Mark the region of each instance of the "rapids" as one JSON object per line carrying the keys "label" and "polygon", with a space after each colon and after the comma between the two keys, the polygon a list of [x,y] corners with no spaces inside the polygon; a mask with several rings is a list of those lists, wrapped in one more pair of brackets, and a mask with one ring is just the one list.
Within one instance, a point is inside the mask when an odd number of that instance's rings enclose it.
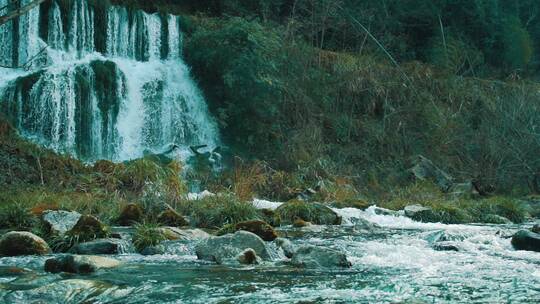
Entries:
{"label": "rapids", "polygon": [[[418,223],[401,216],[376,215],[373,208],[364,211],[349,209],[336,210],[347,218],[342,226],[318,226],[303,230],[287,227],[280,231],[297,244],[310,244],[336,248],[344,251],[354,266],[350,269],[298,269],[287,265],[284,258],[254,266],[220,266],[196,260],[192,242],[175,242],[168,244],[167,254],[145,257],[131,252],[117,257],[125,264],[117,269],[99,272],[89,276],[58,275],[46,274],[43,270],[44,257],[1,258],[0,267],[16,266],[28,269],[28,273],[15,275],[0,274],[0,302],[11,303],[309,303],[537,303],[540,299],[540,254],[533,252],[515,251],[506,236],[518,230],[520,225],[451,225]],[[442,231],[456,239],[460,251],[435,251],[430,245],[430,239]],[[381,226],[373,231],[365,231],[355,228],[354,223],[361,218]]]}

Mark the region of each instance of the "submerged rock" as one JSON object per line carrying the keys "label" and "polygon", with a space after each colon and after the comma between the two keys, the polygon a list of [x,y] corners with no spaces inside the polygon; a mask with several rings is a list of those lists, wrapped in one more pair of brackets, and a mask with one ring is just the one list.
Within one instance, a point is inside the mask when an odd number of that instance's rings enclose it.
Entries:
{"label": "submerged rock", "polygon": [[432,248],[437,251],[454,251],[458,252],[459,251],[459,247],[457,246],[455,242],[451,242],[446,241],[442,242],[438,242],[432,245]]}
{"label": "submerged rock", "polygon": [[165,252],[165,247],[161,245],[157,245],[155,246],[150,246],[143,249],[140,253],[140,254],[145,256],[156,255],[164,254]]}
{"label": "submerged rock", "polygon": [[283,238],[276,238],[275,241],[276,245],[283,250],[284,254],[287,258],[292,258],[294,255],[296,251],[296,248],[292,242],[287,239]]}
{"label": "submerged rock", "polygon": [[332,267],[348,268],[352,266],[352,265],[347,259],[346,255],[336,250],[327,248],[320,247],[316,246],[306,245],[298,248],[292,257],[291,262],[294,266],[300,267],[311,268],[334,268]]}
{"label": "submerged rock", "polygon": [[239,223],[235,225],[235,231],[241,230],[251,232],[255,234],[265,241],[272,241],[277,238],[277,234],[271,225],[263,221],[258,220],[248,221]]}
{"label": "submerged rock", "polygon": [[540,224],[535,224],[531,229],[532,232],[535,233],[540,234]]}
{"label": "submerged rock", "polygon": [[49,245],[41,238],[29,232],[23,232],[13,231],[15,232],[10,232],[4,235],[0,238],[0,256],[11,256],[34,255],[43,255],[47,254],[51,252]]}
{"label": "submerged rock", "polygon": [[199,259],[211,261],[221,264],[227,260],[235,259],[238,255],[242,253],[247,249],[252,249],[260,257],[264,260],[270,260],[270,255],[264,241],[258,236],[250,232],[244,231],[239,231],[235,233],[217,237],[212,237],[202,241],[195,246],[196,254]]}
{"label": "submerged rock", "polygon": [[237,260],[240,264],[251,265],[256,264],[260,264],[261,260],[261,258],[257,256],[257,254],[253,249],[249,248],[237,256]]}
{"label": "submerged rock", "polygon": [[166,208],[168,209],[159,214],[157,219],[160,224],[167,226],[176,227],[180,227],[189,226],[189,223],[184,217],[174,210],[170,208]]}
{"label": "submerged rock", "polygon": [[93,241],[81,243],[74,246],[70,251],[71,253],[88,255],[113,254],[117,254],[122,253],[122,240],[111,238],[106,239],[98,239]]}
{"label": "submerged rock", "polygon": [[511,243],[516,250],[520,250],[533,251],[540,252],[540,234],[525,230],[519,230],[512,238]]}
{"label": "submerged rock", "polygon": [[92,273],[100,269],[106,269],[118,267],[121,263],[117,260],[109,258],[97,256],[65,255],[46,260],[44,268],[46,272],[55,273],[65,272],[70,273],[85,274]]}
{"label": "submerged rock", "polygon": [[31,273],[31,270],[14,266],[0,266],[0,277],[13,277],[20,276]]}
{"label": "submerged rock", "polygon": [[117,221],[119,225],[124,226],[130,226],[134,224],[135,223],[141,222],[143,218],[143,212],[142,207],[136,204],[128,204],[123,208]]}
{"label": "submerged rock", "polygon": [[65,211],[61,210],[57,211],[48,210],[43,213],[42,218],[43,221],[48,228],[51,234],[59,235],[63,235],[69,231],[73,229],[80,219],[82,215],[80,213],[72,211]]}

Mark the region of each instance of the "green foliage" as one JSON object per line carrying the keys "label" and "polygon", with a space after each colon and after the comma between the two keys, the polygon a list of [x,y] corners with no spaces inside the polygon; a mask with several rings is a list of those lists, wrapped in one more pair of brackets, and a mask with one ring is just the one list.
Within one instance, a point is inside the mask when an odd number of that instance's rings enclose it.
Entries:
{"label": "green foliage", "polygon": [[158,225],[150,223],[140,223],[135,226],[135,232],[132,239],[134,247],[140,252],[146,248],[151,246],[155,246],[160,244],[161,242],[166,240],[165,234],[160,230]]}
{"label": "green foliage", "polygon": [[336,215],[331,211],[329,212],[328,208],[320,204],[307,202],[298,200],[292,200],[282,205],[276,209],[276,216],[281,224],[292,224],[298,219],[299,219],[317,224],[337,224],[336,219]]}
{"label": "green foliage", "polygon": [[4,204],[0,209],[0,228],[10,229],[15,230],[27,230],[31,229],[36,222],[36,218],[30,212],[27,207],[20,203],[12,203],[10,204]]}
{"label": "green foliage", "polygon": [[512,69],[524,69],[529,64],[533,57],[534,51],[533,43],[529,33],[522,25],[518,17],[511,17],[503,23],[504,29],[502,33],[502,42],[504,47],[502,56],[505,64],[506,64]]}
{"label": "green foliage", "polygon": [[260,218],[258,211],[251,203],[239,201],[235,196],[228,194],[222,194],[224,195],[210,196],[206,197],[200,200],[188,201],[182,202],[180,206],[181,213],[191,216],[192,224],[200,228],[219,228],[227,224],[234,224],[245,221],[251,220],[255,220]]}

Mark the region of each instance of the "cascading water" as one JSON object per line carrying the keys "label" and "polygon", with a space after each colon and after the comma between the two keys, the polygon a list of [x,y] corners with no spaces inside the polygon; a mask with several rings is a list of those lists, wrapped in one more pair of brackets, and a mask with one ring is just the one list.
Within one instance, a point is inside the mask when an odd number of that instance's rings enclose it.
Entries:
{"label": "cascading water", "polygon": [[[115,6],[96,6],[85,0],[48,1],[23,16],[0,27],[0,108],[24,136],[57,151],[70,154],[87,161],[102,159],[121,161],[141,157],[146,150],[159,151],[163,146],[173,143],[187,150],[188,146],[205,144],[211,148],[219,144],[217,126],[210,116],[205,101],[190,75],[189,69],[181,58],[182,36],[179,16],[148,13]],[[0,0],[0,7],[6,6],[10,0]]]}

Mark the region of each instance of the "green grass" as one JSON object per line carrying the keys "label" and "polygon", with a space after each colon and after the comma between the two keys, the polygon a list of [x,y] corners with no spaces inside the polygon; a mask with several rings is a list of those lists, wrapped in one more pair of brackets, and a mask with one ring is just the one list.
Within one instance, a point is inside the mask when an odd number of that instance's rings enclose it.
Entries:
{"label": "green grass", "polygon": [[167,240],[163,232],[159,230],[159,225],[152,223],[140,223],[135,225],[135,232],[133,236],[133,244],[137,251],[141,252],[147,247],[159,245],[161,242]]}

